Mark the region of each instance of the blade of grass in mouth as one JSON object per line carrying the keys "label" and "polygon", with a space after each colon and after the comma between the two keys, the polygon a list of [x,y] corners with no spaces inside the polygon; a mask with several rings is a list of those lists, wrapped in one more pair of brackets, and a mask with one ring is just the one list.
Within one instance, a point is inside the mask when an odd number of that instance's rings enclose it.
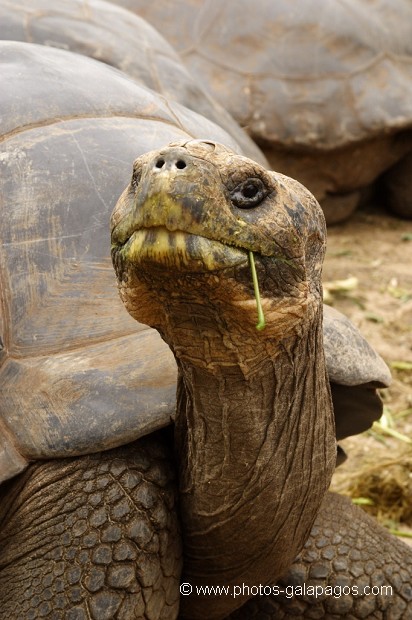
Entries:
{"label": "blade of grass in mouth", "polygon": [[258,279],[255,264],[253,252],[249,250],[249,259],[252,276],[255,297],[257,306],[258,318],[258,322],[256,325],[256,329],[260,331],[264,329],[266,324],[262,306],[261,301]]}

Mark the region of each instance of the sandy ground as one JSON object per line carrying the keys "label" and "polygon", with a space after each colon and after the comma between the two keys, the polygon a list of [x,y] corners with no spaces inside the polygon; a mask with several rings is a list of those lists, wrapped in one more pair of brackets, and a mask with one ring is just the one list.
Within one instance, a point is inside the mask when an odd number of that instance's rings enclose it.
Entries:
{"label": "sandy ground", "polygon": [[[366,479],[366,473],[372,477],[374,489],[370,491],[362,485],[360,490],[362,497],[373,496],[375,507],[368,509],[379,513],[382,521],[396,528],[412,533],[412,432],[412,222],[391,217],[384,210],[368,207],[355,213],[351,219],[343,224],[330,228],[328,234],[328,247],[324,270],[324,279],[327,301],[349,317],[390,366],[393,376],[393,382],[389,389],[382,391],[386,415],[384,423],[402,437],[395,437],[378,428],[356,437],[345,440],[342,444],[349,458],[336,472],[333,485],[336,490],[349,493],[348,487]],[[376,505],[380,498],[395,509],[404,504],[402,521],[399,525],[390,521],[386,510]],[[387,477],[391,467],[395,467],[394,480],[388,485]],[[404,540],[412,543],[412,539]]]}

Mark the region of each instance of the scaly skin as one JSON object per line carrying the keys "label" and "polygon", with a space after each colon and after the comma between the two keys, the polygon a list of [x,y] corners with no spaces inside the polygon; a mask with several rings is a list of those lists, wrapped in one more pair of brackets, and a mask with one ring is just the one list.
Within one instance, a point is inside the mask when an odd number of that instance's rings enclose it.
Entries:
{"label": "scaly skin", "polygon": [[147,620],[175,620],[178,611],[181,562],[181,549],[177,515],[173,460],[170,454],[171,437],[169,432],[160,432],[124,447],[93,455],[33,464],[26,472],[2,487],[0,515],[0,620],[29,620],[36,618],[59,620],[132,620],[140,618]]}
{"label": "scaly skin", "polygon": [[[230,620],[293,620],[320,619],[335,620],[339,618],[386,620],[409,620],[412,616],[412,555],[410,547],[390,534],[363,511],[346,498],[329,492],[324,500],[310,536],[303,550],[287,573],[277,584],[282,593],[277,596],[256,596],[241,609],[230,616]],[[318,587],[319,596],[297,595],[297,588],[304,585]],[[333,588],[336,596],[324,594],[327,587]],[[294,596],[288,596],[293,588]],[[338,595],[342,592],[349,592],[353,593]],[[372,595],[368,588],[373,588]],[[389,585],[393,590],[386,589]]]}

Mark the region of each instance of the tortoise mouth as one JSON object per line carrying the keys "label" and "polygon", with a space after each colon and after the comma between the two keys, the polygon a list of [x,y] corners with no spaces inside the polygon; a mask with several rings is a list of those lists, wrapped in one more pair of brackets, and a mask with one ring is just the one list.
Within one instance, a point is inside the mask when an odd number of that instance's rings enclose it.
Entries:
{"label": "tortoise mouth", "polygon": [[142,264],[146,267],[151,264],[180,270],[202,272],[221,271],[248,263],[248,251],[244,248],[232,245],[223,241],[209,238],[178,229],[172,230],[163,225],[157,226],[141,227],[133,231],[126,241],[119,248],[124,258],[129,262],[137,266]]}

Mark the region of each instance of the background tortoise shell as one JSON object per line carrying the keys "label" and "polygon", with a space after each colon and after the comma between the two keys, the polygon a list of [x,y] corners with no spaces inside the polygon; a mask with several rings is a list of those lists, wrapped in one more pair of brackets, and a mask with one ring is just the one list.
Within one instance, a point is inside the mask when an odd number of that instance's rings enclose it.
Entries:
{"label": "background tortoise shell", "polygon": [[217,0],[180,0],[171,4],[164,0],[154,3],[143,0],[115,0],[119,3],[144,16],[173,44],[194,76],[198,78],[262,147],[273,169],[298,179],[313,192],[321,203],[328,223],[335,223],[347,217],[364,197],[359,191],[374,183],[379,176],[401,161],[402,166],[393,170],[385,182],[385,202],[398,213],[411,218],[412,204],[409,199],[409,182],[412,166],[411,155],[404,164],[404,157],[412,152],[412,6],[408,0],[371,0],[366,3],[356,0],[345,2],[310,0],[299,2],[259,0],[252,4],[244,0],[230,0],[223,4]]}

